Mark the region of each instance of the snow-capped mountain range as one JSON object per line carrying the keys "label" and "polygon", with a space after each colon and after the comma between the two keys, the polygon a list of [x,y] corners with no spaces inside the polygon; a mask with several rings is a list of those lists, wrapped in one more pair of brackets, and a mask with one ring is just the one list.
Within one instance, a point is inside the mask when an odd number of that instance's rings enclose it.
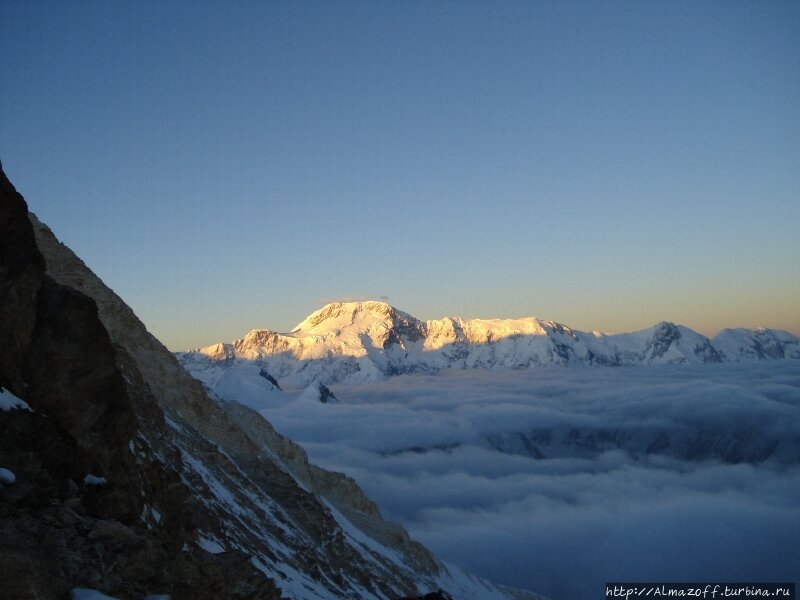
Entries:
{"label": "snow-capped mountain range", "polygon": [[375,382],[396,374],[433,373],[448,369],[521,369],[545,365],[579,365],[624,366],[660,364],[689,364],[748,360],[800,359],[800,345],[797,337],[786,331],[767,329],[725,329],[712,340],[684,326],[664,321],[642,331],[618,334],[578,331],[560,323],[533,318],[511,319],[464,319],[457,317],[422,321],[383,302],[368,301],[329,304],[312,314],[289,333],[279,333],[264,329],[253,329],[242,339],[177,354],[178,359],[188,371],[213,391],[229,396],[231,383],[241,384],[237,371],[253,370],[262,376],[254,385],[302,388],[314,384],[359,384]]}

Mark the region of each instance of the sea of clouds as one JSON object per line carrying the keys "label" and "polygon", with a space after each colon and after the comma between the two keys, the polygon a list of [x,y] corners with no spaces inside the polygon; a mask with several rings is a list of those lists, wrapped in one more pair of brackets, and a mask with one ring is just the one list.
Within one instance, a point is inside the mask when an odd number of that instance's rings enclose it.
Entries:
{"label": "sea of clouds", "polygon": [[[313,463],[353,476],[389,519],[398,521],[440,557],[494,581],[529,589],[563,600],[602,598],[606,581],[799,581],[800,577],[800,470],[797,451],[800,440],[800,362],[620,368],[546,368],[523,371],[464,371],[431,376],[403,376],[367,386],[332,386],[340,404],[320,404],[304,397],[262,411],[278,430],[305,446]],[[546,448],[547,459],[537,460],[520,452],[499,452],[486,439],[545,427],[635,431],[658,430],[678,438],[732,432],[737,443],[777,448],[771,460],[734,464],[709,459],[687,460],[666,453],[650,454],[614,448],[581,454],[555,446]]]}

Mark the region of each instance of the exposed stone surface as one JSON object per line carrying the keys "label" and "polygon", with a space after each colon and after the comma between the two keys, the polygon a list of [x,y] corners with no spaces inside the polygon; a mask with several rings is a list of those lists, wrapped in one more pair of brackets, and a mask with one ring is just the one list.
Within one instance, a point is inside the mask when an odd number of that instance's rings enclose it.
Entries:
{"label": "exposed stone surface", "polygon": [[[0,342],[5,344],[0,366],[0,386],[18,398],[0,413],[0,464],[17,475],[13,485],[0,485],[0,590],[12,598],[66,598],[74,587],[97,589],[120,600],[167,593],[175,600],[202,598],[391,599],[445,587],[461,600],[511,597],[507,591],[444,567],[398,525],[386,521],[350,478],[309,465],[305,451],[277,433],[265,419],[241,405],[216,401],[145,328],[132,311],[31,213],[3,174],[0,204]],[[219,357],[224,361],[227,349],[221,345]],[[264,371],[268,384],[278,384]]]}
{"label": "exposed stone surface", "polygon": [[[257,571],[240,552],[216,557],[195,545],[195,520],[203,512],[179,477],[181,459],[175,447],[154,441],[167,436],[162,410],[122,348],[116,347],[98,316],[97,304],[90,297],[53,279],[37,246],[24,201],[2,173],[0,177],[0,341],[4,345],[0,366],[0,386],[27,402],[31,409],[0,412],[0,461],[17,475],[16,483],[0,490],[0,590],[9,598],[61,598],[73,587],[94,587],[120,598],[142,597],[146,593],[170,593],[175,598],[222,598],[279,597],[275,584]],[[156,527],[141,518],[147,505],[158,506],[164,525]],[[103,486],[84,485],[85,476],[98,473],[109,482]]]}
{"label": "exposed stone surface", "polygon": [[[220,541],[227,538],[237,547],[262,549],[261,562],[278,564],[291,559],[299,570],[316,572],[320,579],[342,579],[341,586],[347,590],[348,584],[337,571],[350,571],[349,576],[372,591],[392,597],[401,591],[414,589],[414,571],[401,572],[387,562],[380,569],[391,573],[391,584],[379,579],[364,566],[363,558],[345,542],[335,520],[316,496],[298,485],[291,475],[314,470],[318,478],[329,481],[325,491],[358,525],[363,520],[348,507],[346,498],[352,494],[358,504],[363,495],[352,480],[308,465],[305,453],[297,446],[287,454],[299,460],[291,474],[272,459],[276,455],[283,459],[283,448],[293,444],[275,432],[264,419],[255,414],[257,421],[249,429],[231,421],[226,413],[228,406],[211,402],[201,384],[187,374],[170,352],[147,332],[134,313],[67,248],[58,242],[50,230],[31,215],[39,246],[47,258],[47,269],[58,281],[87,293],[97,302],[100,319],[114,338],[119,352],[129,362],[128,369],[141,377],[144,388],[154,391],[161,407],[173,425],[171,433],[184,451],[203,458],[203,465],[186,475],[192,488],[201,490],[217,517],[204,519],[197,527]],[[263,538],[281,539],[284,535],[279,525],[268,521],[277,515],[262,514],[255,532],[250,524],[244,525],[216,495],[217,490],[203,478],[204,470],[225,472],[222,484],[246,509],[256,515],[260,513],[259,501],[268,502],[273,509],[281,512],[300,535],[294,541],[282,541],[295,547],[291,557],[264,547]],[[402,543],[421,556],[414,563],[425,566],[419,576],[438,574],[438,563],[424,548],[411,542],[401,526],[385,523],[374,505],[365,499],[381,526],[368,522],[370,530],[391,531],[393,535],[383,534],[380,541]],[[310,492],[322,492],[320,486],[309,484]],[[343,490],[337,492],[334,482],[342,482]],[[318,555],[317,546],[324,548],[323,556]],[[258,437],[268,430],[272,433],[265,438]],[[257,430],[259,435],[243,434]]]}

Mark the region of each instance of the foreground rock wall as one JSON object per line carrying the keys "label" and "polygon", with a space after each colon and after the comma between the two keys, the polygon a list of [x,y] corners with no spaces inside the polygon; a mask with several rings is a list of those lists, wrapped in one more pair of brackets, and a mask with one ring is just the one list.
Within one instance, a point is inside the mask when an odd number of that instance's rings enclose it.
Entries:
{"label": "foreground rock wall", "polygon": [[[149,443],[166,437],[167,428],[159,405],[122,349],[115,346],[98,315],[97,303],[82,292],[59,283],[46,271],[46,261],[38,249],[25,202],[2,173],[0,181],[0,382],[4,392],[25,400],[31,409],[0,411],[0,464],[15,474],[15,481],[0,488],[0,588],[8,598],[64,598],[72,587],[98,587],[121,598],[135,598],[150,593],[171,593],[177,598],[207,598],[210,590],[219,598],[279,597],[275,585],[252,567],[245,554],[211,555],[195,545],[196,518],[203,512],[179,477],[181,455],[167,443]],[[157,504],[164,525],[156,527],[141,516]]]}
{"label": "foreground rock wall", "polygon": [[[167,593],[173,600],[199,598],[390,599],[448,589],[458,600],[508,598],[512,592],[445,567],[398,525],[387,522],[351,479],[310,465],[303,450],[278,434],[260,415],[236,405],[212,400],[206,391],[146,329],[130,309],[32,214],[3,174],[0,210],[0,341],[5,349],[0,362],[0,469],[0,589],[16,598],[66,598],[75,587],[96,589],[120,599]],[[513,597],[532,597],[516,590]]]}

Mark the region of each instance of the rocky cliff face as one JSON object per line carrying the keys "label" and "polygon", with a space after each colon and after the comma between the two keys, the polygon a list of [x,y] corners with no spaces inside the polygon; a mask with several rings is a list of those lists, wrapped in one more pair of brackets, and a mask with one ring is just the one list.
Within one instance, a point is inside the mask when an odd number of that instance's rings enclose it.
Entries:
{"label": "rocky cliff face", "polygon": [[275,432],[266,420],[240,404],[216,402],[147,331],[131,310],[33,216],[4,175],[0,179],[0,306],[0,385],[6,410],[0,411],[0,467],[13,475],[0,484],[0,589],[14,598],[61,598],[75,588],[94,588],[118,598],[141,598],[148,594],[167,594],[174,598],[393,598],[445,588],[456,598],[508,598],[506,592],[445,567],[397,525],[386,522],[351,479],[313,467],[299,447]]}
{"label": "rocky cliff face", "polygon": [[211,590],[223,598],[280,597],[273,582],[259,574],[241,552],[218,557],[203,551],[196,543],[198,521],[216,521],[215,516],[201,505],[181,480],[181,450],[167,442],[168,428],[158,402],[125,348],[114,343],[99,317],[97,303],[84,293],[55,279],[38,247],[25,203],[4,176],[0,177],[0,246],[0,384],[5,394],[24,400],[32,410],[0,411],[0,464],[15,474],[15,482],[0,489],[0,589],[10,598],[61,598],[73,587],[98,587],[121,597],[137,597],[149,593],[172,593],[175,597],[202,598]]}

